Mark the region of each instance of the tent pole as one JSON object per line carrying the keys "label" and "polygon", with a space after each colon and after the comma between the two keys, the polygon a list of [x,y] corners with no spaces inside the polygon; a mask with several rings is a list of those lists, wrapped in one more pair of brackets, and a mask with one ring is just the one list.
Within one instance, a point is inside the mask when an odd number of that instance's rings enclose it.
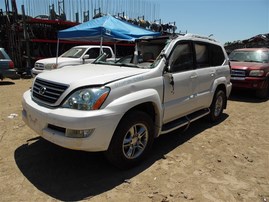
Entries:
{"label": "tent pole", "polygon": [[117,56],[116,47],[116,43],[118,42],[114,41],[114,57],[116,62],[116,54]]}
{"label": "tent pole", "polygon": [[103,36],[101,36],[100,45],[100,51],[99,55],[101,55],[103,52],[102,43],[103,45]]}
{"label": "tent pole", "polygon": [[57,45],[56,58],[56,65],[58,65],[58,61],[59,49],[59,37],[57,40]]}

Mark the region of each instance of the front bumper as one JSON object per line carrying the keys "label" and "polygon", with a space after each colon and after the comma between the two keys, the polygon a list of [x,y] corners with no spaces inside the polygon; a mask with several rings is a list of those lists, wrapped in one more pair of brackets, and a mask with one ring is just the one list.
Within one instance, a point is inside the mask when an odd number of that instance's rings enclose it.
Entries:
{"label": "front bumper", "polygon": [[[103,151],[107,150],[114,132],[122,116],[121,113],[117,113],[111,110],[107,109],[88,111],[82,111],[69,109],[59,108],[49,108],[39,105],[32,100],[30,90],[24,93],[22,103],[23,109],[22,113],[23,121],[33,130],[45,139],[53,143],[63,147],[75,150],[94,151]],[[93,133],[89,137],[81,138],[73,138],[67,137],[63,129],[84,130],[93,129]],[[52,125],[55,127],[48,127]]]}
{"label": "front bumper", "polygon": [[33,68],[31,71],[32,78],[33,77],[34,77],[43,72],[45,71],[43,70]]}
{"label": "front bumper", "polygon": [[260,78],[258,77],[231,77],[231,81],[233,85],[233,88],[237,88],[252,89],[262,89],[267,88],[268,84],[268,83],[265,77]]}

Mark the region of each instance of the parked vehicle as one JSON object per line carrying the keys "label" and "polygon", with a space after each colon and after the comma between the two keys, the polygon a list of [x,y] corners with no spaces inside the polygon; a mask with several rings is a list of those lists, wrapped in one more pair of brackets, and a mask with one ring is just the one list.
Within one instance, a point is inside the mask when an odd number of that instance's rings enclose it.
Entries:
{"label": "parked vehicle", "polygon": [[[32,75],[33,77],[42,72],[49,70],[58,69],[68,65],[73,65],[71,66],[87,63],[93,62],[99,55],[100,53],[100,46],[87,45],[84,46],[76,46],[65,52],[65,53],[58,57],[50,58],[43,59],[36,61],[34,68],[32,70]],[[115,56],[111,47],[107,46],[103,46],[102,48],[104,53],[105,52],[108,56],[108,58],[114,58]]]}
{"label": "parked vehicle", "polygon": [[108,160],[118,167],[125,168],[131,167],[139,163],[148,153],[155,138],[182,127],[188,128],[190,123],[207,115],[211,121],[218,121],[227,105],[227,99],[231,91],[229,59],[223,47],[213,39],[190,34],[175,36],[138,40],[133,57],[128,56],[115,62],[106,61],[105,55],[100,56],[93,64],[80,65],[75,68],[70,67],[40,74],[35,79],[31,89],[24,93],[22,103],[23,109],[22,113],[24,122],[37,133],[47,140],[63,147],[76,150],[95,151],[104,151]]}
{"label": "parked vehicle", "polygon": [[233,51],[229,56],[231,63],[232,70],[231,75],[231,80],[234,88],[245,89],[252,89],[256,91],[256,95],[261,98],[265,98],[268,96],[269,88],[269,48],[245,48],[243,49],[238,49]]}
{"label": "parked vehicle", "polygon": [[12,60],[10,59],[9,55],[5,52],[4,48],[0,48],[0,80],[3,80],[6,76],[6,78],[10,78],[12,79],[16,77],[17,75],[16,70],[14,68],[14,64]]}

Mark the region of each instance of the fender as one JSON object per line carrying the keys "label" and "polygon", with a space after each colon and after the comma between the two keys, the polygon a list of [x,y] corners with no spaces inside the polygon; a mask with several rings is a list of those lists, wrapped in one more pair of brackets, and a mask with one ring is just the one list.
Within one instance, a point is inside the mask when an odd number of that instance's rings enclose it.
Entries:
{"label": "fender", "polygon": [[225,85],[226,92],[225,92],[227,96],[231,93],[227,92],[228,91],[227,87],[228,83],[227,85],[227,79],[224,77],[220,77],[216,79],[215,79],[213,83],[211,91],[212,95],[212,100],[214,95],[214,94],[218,86],[222,84]]}
{"label": "fender", "polygon": [[[163,112],[163,107],[162,102],[159,96],[159,93],[154,89],[143,89],[145,90],[136,91],[118,98],[114,100],[105,107],[108,108],[114,111],[121,112],[122,116],[121,118],[131,109],[135,107],[144,103],[152,103],[154,107],[155,111],[155,123],[156,127],[160,130],[162,122]],[[158,131],[158,135],[159,133],[161,131]]]}

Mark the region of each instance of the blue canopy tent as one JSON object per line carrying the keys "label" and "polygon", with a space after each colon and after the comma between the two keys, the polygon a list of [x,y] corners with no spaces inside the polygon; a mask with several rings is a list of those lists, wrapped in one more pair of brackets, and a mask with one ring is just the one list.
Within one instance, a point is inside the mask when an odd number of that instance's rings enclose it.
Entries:
{"label": "blue canopy tent", "polygon": [[129,23],[125,21],[116,18],[112,16],[108,15],[109,16],[105,16],[91,20],[87,22],[81,24],[58,32],[58,39],[67,40],[91,41],[101,41],[99,40],[108,41],[113,41],[117,40],[122,41],[134,41],[134,40],[144,36],[158,36],[161,34],[158,32],[154,32]]}
{"label": "blue canopy tent", "polygon": [[[112,16],[108,15],[109,16],[105,16],[91,20],[87,22],[81,24],[58,32],[58,39],[64,40],[85,41],[100,41],[101,48],[103,41],[111,42],[122,41],[134,41],[139,38],[147,36],[159,36],[161,32],[154,32],[140,27],[129,23],[125,21],[118,19]],[[57,57],[58,55],[58,47],[57,49]],[[102,48],[99,50],[102,51]]]}

